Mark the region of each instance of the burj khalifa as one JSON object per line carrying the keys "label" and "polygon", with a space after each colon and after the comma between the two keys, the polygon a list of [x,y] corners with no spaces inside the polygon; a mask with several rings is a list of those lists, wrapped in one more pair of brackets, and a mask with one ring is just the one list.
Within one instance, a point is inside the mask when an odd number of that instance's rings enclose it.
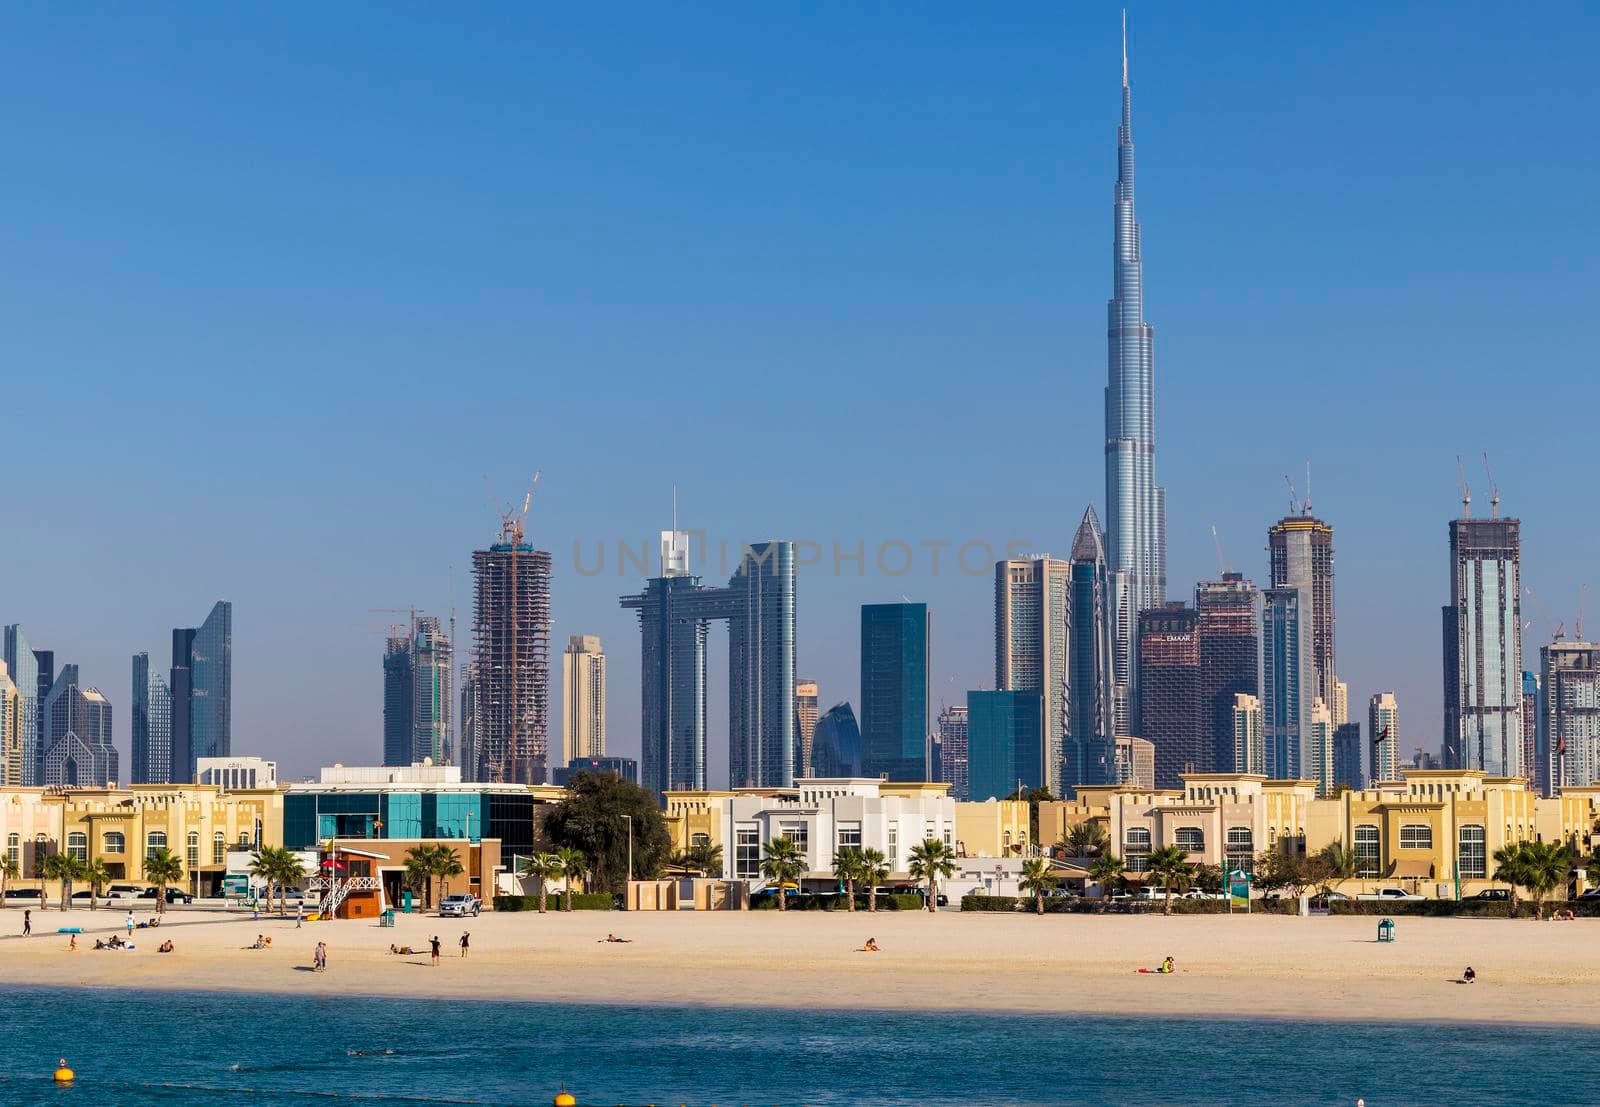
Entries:
{"label": "burj khalifa", "polygon": [[1155,484],[1154,329],[1144,320],[1141,242],[1134,201],[1134,147],[1131,135],[1131,108],[1124,15],[1122,73],[1122,113],[1118,136],[1118,173],[1115,195],[1113,296],[1108,305],[1108,380],[1105,394],[1106,546],[1113,626],[1113,679],[1116,734],[1137,733],[1138,613],[1163,603],[1166,577],[1164,489]]}

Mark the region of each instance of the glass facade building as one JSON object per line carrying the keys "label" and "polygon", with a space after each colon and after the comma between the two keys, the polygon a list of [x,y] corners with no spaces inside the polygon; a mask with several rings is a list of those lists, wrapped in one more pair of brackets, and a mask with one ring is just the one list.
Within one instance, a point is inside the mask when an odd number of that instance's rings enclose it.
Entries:
{"label": "glass facade building", "polygon": [[[488,827],[491,838],[489,796],[480,791],[351,789],[298,791],[291,788],[284,797],[284,845],[291,850],[315,849],[330,839],[465,839],[478,843]],[[534,800],[528,795],[530,813]]]}
{"label": "glass facade building", "polygon": [[1139,716],[1145,731],[1141,736],[1154,745],[1156,788],[1183,788],[1181,773],[1214,771],[1215,746],[1208,729],[1201,697],[1201,656],[1198,612],[1179,601],[1140,613],[1139,620]]}
{"label": "glass facade building", "polygon": [[1200,658],[1200,693],[1203,722],[1213,746],[1214,772],[1247,771],[1235,767],[1233,713],[1236,696],[1242,694],[1254,697],[1259,694],[1259,591],[1239,573],[1225,573],[1220,581],[1201,581],[1196,588]]}
{"label": "glass facade building", "polygon": [[1443,609],[1445,691],[1443,753],[1446,768],[1479,769],[1493,776],[1526,776],[1523,760],[1522,624],[1520,610],[1520,521],[1515,519],[1462,519],[1451,520],[1449,531],[1452,570],[1450,604]]}
{"label": "glass facade building", "polygon": [[1082,517],[1070,554],[1069,644],[1064,765],[1062,776],[1063,795],[1079,784],[1109,784],[1115,779],[1115,701],[1113,659],[1114,646],[1110,610],[1111,601],[1106,557],[1098,520],[1091,505]]}
{"label": "glass facade building", "polygon": [[1312,637],[1312,591],[1309,583],[1294,586],[1268,589],[1263,595],[1262,626],[1262,701],[1266,775],[1273,779],[1297,779],[1301,778],[1302,750],[1309,737],[1312,709],[1316,700]]}
{"label": "glass facade building", "polygon": [[165,679],[151,665],[148,653],[140,652],[132,656],[131,751],[132,755],[131,782],[135,784],[170,782],[169,775],[172,759],[172,698]]}
{"label": "glass facade building", "polygon": [[[641,784],[654,792],[706,788],[706,645],[710,621],[727,621],[729,648],[729,774],[733,786],[785,787],[793,783],[797,758],[796,681],[796,578],[793,542],[775,541],[747,546],[726,588],[708,588],[676,558],[663,562],[663,575],[646,581],[643,592],[620,598],[622,608],[638,611],[641,639]],[[666,532],[662,550],[687,546],[686,532]]]}
{"label": "glass facade building", "polygon": [[17,689],[22,711],[17,721],[17,763],[20,767],[20,779],[6,781],[7,785],[38,786],[42,756],[40,727],[41,703],[38,662],[21,625],[13,624],[5,626],[3,633],[4,658],[12,681]]}
{"label": "glass facade building", "polygon": [[967,698],[968,724],[968,766],[970,798],[975,801],[1004,797],[1015,792],[1020,784],[1024,789],[1044,786],[1041,751],[1044,745],[1042,696],[1036,691],[969,691]]}
{"label": "glass facade building", "polygon": [[199,628],[176,628],[173,632],[172,666],[170,676],[172,752],[165,782],[192,782],[198,757],[230,757],[231,753],[231,601],[218,601]]}
{"label": "glass facade building", "polygon": [[890,603],[862,605],[860,633],[861,728],[864,776],[886,775],[890,781],[908,782],[932,779],[928,759],[931,616],[925,603]]}
{"label": "glass facade building", "polygon": [[1166,575],[1164,491],[1155,480],[1154,334],[1143,313],[1141,230],[1135,214],[1134,144],[1131,135],[1131,99],[1124,42],[1121,121],[1118,131],[1118,173],[1115,189],[1113,259],[1114,294],[1108,305],[1108,379],[1105,395],[1106,541],[1115,645],[1116,733],[1137,732],[1138,721],[1130,717],[1137,702],[1137,614],[1164,602]]}
{"label": "glass facade building", "polygon": [[1068,561],[1041,557],[1009,559],[995,563],[995,685],[998,690],[1034,692],[1042,697],[1044,736],[1039,750],[1040,764],[1028,770],[1028,779],[1038,779],[1056,795],[1062,795],[1066,736],[1068,727],[1067,691],[1069,686],[1070,634],[1072,623],[1072,566]]}
{"label": "glass facade building", "polygon": [[862,735],[852,708],[848,701],[833,706],[819,717],[813,734],[811,776],[823,778],[859,777],[864,775],[863,764]]}

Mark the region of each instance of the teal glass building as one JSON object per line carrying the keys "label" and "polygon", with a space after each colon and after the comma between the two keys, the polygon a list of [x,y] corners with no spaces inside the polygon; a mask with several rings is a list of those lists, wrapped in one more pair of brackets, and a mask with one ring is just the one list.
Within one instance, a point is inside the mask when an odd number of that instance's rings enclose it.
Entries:
{"label": "teal glass building", "polygon": [[1041,694],[1036,691],[968,691],[968,749],[969,795],[973,801],[1001,798],[1015,792],[1019,786],[1030,788],[1043,786],[1043,700]]}
{"label": "teal glass building", "polygon": [[860,659],[862,771],[867,777],[885,774],[890,781],[912,782],[932,779],[928,758],[930,661],[930,617],[926,603],[890,603],[862,605]]}

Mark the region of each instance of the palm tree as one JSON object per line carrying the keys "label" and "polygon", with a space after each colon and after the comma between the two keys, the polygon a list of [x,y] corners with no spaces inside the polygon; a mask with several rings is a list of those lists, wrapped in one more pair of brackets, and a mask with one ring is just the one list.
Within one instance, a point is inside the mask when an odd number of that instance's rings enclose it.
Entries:
{"label": "palm tree", "polygon": [[766,855],[760,862],[761,872],[769,881],[776,882],[779,910],[786,910],[787,884],[792,881],[797,881],[804,869],[804,856],[793,841],[785,836],[779,836],[768,842],[765,848]]}
{"label": "palm tree", "polygon": [[410,888],[422,891],[424,899],[423,910],[429,910],[432,904],[432,881],[437,863],[436,856],[439,847],[420,845],[408,849],[405,856],[405,882]]}
{"label": "palm tree", "polygon": [[1496,865],[1495,880],[1509,884],[1509,917],[1516,918],[1518,902],[1518,887],[1524,883],[1523,878],[1526,874],[1521,849],[1521,843],[1514,843],[1496,850],[1492,857]]}
{"label": "palm tree", "polygon": [[166,903],[166,890],[168,885],[182,881],[184,874],[182,859],[165,847],[160,847],[146,857],[144,865],[145,878],[157,883],[157,914],[164,914]]}
{"label": "palm tree", "polygon": [[103,886],[111,881],[111,875],[104,861],[96,859],[83,864],[82,878],[90,884],[91,892],[90,907],[91,911],[97,908],[99,895]]}
{"label": "palm tree", "polygon": [[449,894],[449,881],[454,878],[463,874],[465,870],[455,849],[449,847],[441,846],[436,849],[433,873],[440,881],[440,901]]}
{"label": "palm tree", "polygon": [[21,871],[18,862],[7,853],[0,856],[0,908],[4,908],[4,893],[10,881],[20,879]]}
{"label": "palm tree", "polygon": [[863,864],[860,848],[847,846],[839,849],[836,853],[833,865],[833,872],[836,878],[844,884],[847,897],[847,910],[853,912],[855,908],[855,892],[857,879],[861,879]]}
{"label": "palm tree", "polygon": [[1528,889],[1534,899],[1537,918],[1543,919],[1543,904],[1546,895],[1565,882],[1574,860],[1572,850],[1563,843],[1523,842],[1517,847],[1519,856],[1515,864],[1517,883]]}
{"label": "palm tree", "polygon": [[1174,889],[1186,889],[1193,880],[1193,868],[1187,860],[1188,851],[1179,846],[1174,845],[1160,848],[1149,854],[1148,872],[1155,881],[1165,888],[1166,893],[1163,914],[1170,915]]}
{"label": "palm tree", "polygon": [[869,886],[869,912],[877,911],[877,900],[876,893],[879,885],[890,876],[890,868],[884,854],[875,848],[868,847],[861,852],[862,864],[860,878]]}
{"label": "palm tree", "polygon": [[689,855],[704,877],[719,876],[723,869],[723,847],[719,844],[714,845],[707,842],[690,847]]}
{"label": "palm tree", "polygon": [[564,885],[563,891],[564,905],[563,910],[569,913],[572,909],[573,879],[586,877],[587,869],[587,858],[580,850],[570,847],[561,847],[554,852],[561,865]]}
{"label": "palm tree", "polygon": [[666,872],[680,876],[687,876],[691,873],[698,871],[698,864],[692,852],[685,850],[674,852],[668,859],[666,863]]}
{"label": "palm tree", "polygon": [[1090,863],[1087,870],[1088,875],[1101,887],[1101,899],[1109,898],[1112,888],[1112,883],[1122,876],[1125,867],[1124,862],[1113,854],[1106,852],[1094,858]]}
{"label": "palm tree", "polygon": [[44,857],[39,866],[39,874],[43,880],[60,880],[60,911],[67,911],[73,880],[81,875],[83,870],[82,863],[74,856],[60,851]]}
{"label": "palm tree", "polygon": [[1033,896],[1037,913],[1044,914],[1044,894],[1058,883],[1058,876],[1051,870],[1047,861],[1042,858],[1030,858],[1024,862],[1019,887]]}
{"label": "palm tree", "polygon": [[554,854],[546,853],[539,853],[525,859],[521,869],[523,875],[535,877],[538,881],[539,913],[546,913],[547,882],[563,874],[564,868],[560,858]]}
{"label": "palm tree", "polygon": [[928,910],[932,912],[937,910],[937,881],[941,878],[951,878],[957,869],[954,851],[938,839],[929,838],[920,844],[913,847],[909,854],[910,860],[908,871],[914,878],[926,880]]}
{"label": "palm tree", "polygon": [[1086,858],[1101,855],[1109,846],[1109,839],[1103,824],[1093,819],[1073,825],[1063,840],[1059,843],[1075,857]]}
{"label": "palm tree", "polygon": [[279,892],[281,902],[284,895],[283,886],[285,882],[285,857],[292,857],[286,849],[270,846],[262,846],[253,853],[250,866],[250,873],[264,882],[268,893],[267,897],[269,910],[275,888]]}

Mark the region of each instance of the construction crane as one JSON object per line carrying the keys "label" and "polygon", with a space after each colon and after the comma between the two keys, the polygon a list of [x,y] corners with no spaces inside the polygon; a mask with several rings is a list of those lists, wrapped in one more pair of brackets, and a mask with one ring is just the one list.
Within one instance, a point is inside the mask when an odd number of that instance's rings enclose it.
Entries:
{"label": "construction crane", "polygon": [[525,521],[531,504],[531,500],[542,474],[542,470],[536,470],[532,477],[527,491],[519,509],[509,505],[502,506],[494,492],[492,484],[486,474],[484,479],[491,501],[500,517],[501,521],[500,545],[522,546],[525,536]]}
{"label": "construction crane", "polygon": [[1496,519],[1498,514],[1498,506],[1500,499],[1498,488],[1493,479],[1486,451],[1482,455],[1486,478],[1490,492],[1491,519]]}
{"label": "construction crane", "polygon": [[1293,482],[1288,474],[1284,474],[1284,480],[1289,489],[1290,499],[1289,514],[1292,516],[1300,513],[1300,503],[1297,491]]}
{"label": "construction crane", "polygon": [[1585,641],[1583,627],[1586,592],[1586,583],[1580,584],[1580,601],[1575,629],[1576,640],[1580,642]]}
{"label": "construction crane", "polygon": [[1463,520],[1470,519],[1470,505],[1471,499],[1469,487],[1465,478],[1464,471],[1460,455],[1456,455],[1458,479],[1461,491],[1463,508],[1462,515]]}
{"label": "construction crane", "polygon": [[1534,606],[1536,611],[1550,632],[1552,641],[1561,641],[1564,636],[1564,622],[1558,623],[1553,623],[1546,610],[1538,599],[1530,585],[1524,583],[1522,587],[1523,592]]}
{"label": "construction crane", "polygon": [[1211,532],[1214,542],[1219,570],[1219,572],[1225,576],[1228,572],[1229,568],[1225,560],[1223,549],[1216,525],[1211,525]]}

